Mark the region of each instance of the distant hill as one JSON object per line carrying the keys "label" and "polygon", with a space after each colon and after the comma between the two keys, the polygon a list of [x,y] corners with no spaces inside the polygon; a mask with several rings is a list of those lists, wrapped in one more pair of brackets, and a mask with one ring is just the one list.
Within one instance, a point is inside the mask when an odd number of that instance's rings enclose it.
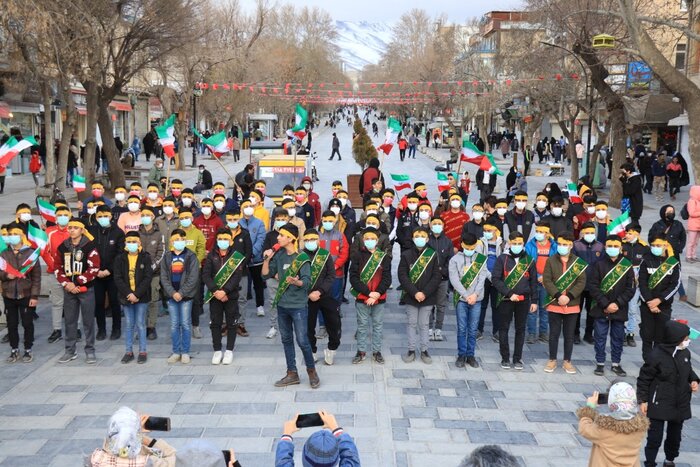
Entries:
{"label": "distant hill", "polygon": [[335,44],[340,48],[340,56],[344,64],[346,70],[360,71],[365,65],[378,63],[382,54],[386,49],[392,37],[392,25],[388,23],[375,23],[364,21],[358,22],[340,21],[336,21],[336,26],[338,37]]}

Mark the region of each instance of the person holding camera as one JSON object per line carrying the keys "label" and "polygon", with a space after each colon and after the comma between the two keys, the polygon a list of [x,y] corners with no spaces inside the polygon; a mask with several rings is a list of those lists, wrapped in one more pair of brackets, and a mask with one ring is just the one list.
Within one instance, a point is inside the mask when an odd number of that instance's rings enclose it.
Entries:
{"label": "person holding camera", "polygon": [[[318,415],[324,429],[317,431],[309,437],[303,447],[302,458],[304,466],[326,466],[353,467],[361,465],[359,454],[356,446],[350,435],[344,432],[343,428],[339,427],[334,415],[321,410]],[[298,413],[294,418],[284,423],[284,432],[277,445],[275,460],[275,467],[294,467],[294,446],[292,434],[298,431],[305,426],[317,426],[321,423],[308,425],[302,422],[302,417]]]}

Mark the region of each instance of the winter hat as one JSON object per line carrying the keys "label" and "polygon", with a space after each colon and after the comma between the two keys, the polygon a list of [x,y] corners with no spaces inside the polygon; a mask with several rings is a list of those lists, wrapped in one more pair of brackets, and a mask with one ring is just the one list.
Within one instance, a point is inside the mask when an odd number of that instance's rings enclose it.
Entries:
{"label": "winter hat", "polygon": [[619,382],[612,385],[609,390],[608,401],[608,407],[610,411],[610,416],[618,420],[629,420],[636,416],[638,411],[638,407],[635,389],[629,384],[625,382]]}
{"label": "winter hat", "polygon": [[302,458],[302,463],[304,467],[332,467],[336,465],[339,459],[339,449],[337,440],[329,430],[319,430],[311,435],[306,442],[303,449]]}
{"label": "winter hat", "polygon": [[137,457],[141,450],[142,440],[140,431],[141,423],[139,415],[134,411],[127,407],[121,407],[110,418],[106,444],[107,444],[107,451],[116,457],[133,459]]}
{"label": "winter hat", "polygon": [[215,446],[211,442],[200,439],[188,443],[182,448],[177,450],[176,459],[176,465],[179,467],[225,467],[226,463],[222,451]]}
{"label": "winter hat", "polygon": [[664,344],[676,346],[687,337],[688,337],[690,333],[690,329],[687,325],[677,321],[671,320],[666,322],[664,332]]}

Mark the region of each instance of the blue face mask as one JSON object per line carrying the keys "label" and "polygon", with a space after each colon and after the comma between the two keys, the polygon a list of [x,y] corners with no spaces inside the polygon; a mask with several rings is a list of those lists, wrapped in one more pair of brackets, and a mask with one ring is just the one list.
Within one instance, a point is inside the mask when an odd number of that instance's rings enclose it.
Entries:
{"label": "blue face mask", "polygon": [[592,243],[595,241],[596,237],[596,235],[594,234],[585,234],[583,237],[584,241],[588,243]]}
{"label": "blue face mask", "polygon": [[614,247],[606,247],[606,254],[611,258],[619,256],[620,252],[620,248]]}
{"label": "blue face mask", "polygon": [[475,253],[476,252],[475,250],[463,249],[464,253],[467,257],[472,257]]}
{"label": "blue face mask", "polygon": [[569,246],[559,245],[558,244],[557,251],[559,255],[565,256],[569,254],[570,248]]}
{"label": "blue face mask", "polygon": [[188,218],[182,218],[184,219],[180,219],[180,225],[184,228],[188,228],[190,227],[192,223],[192,219]]}
{"label": "blue face mask", "polygon": [[183,251],[186,247],[186,241],[184,240],[173,241],[173,248],[178,251]]}
{"label": "blue face mask", "polygon": [[275,229],[279,230],[282,226],[286,225],[287,221],[282,220],[278,220],[274,222]]}
{"label": "blue face mask", "polygon": [[149,216],[142,216],[141,219],[141,223],[146,226],[151,225],[152,221],[152,218]]}
{"label": "blue face mask", "polygon": [[534,236],[535,236],[536,241],[537,241],[541,242],[545,240],[545,234],[543,233],[536,232]]}
{"label": "blue face mask", "polygon": [[377,240],[371,239],[367,239],[369,240],[364,240],[364,244],[367,249],[369,250],[373,250],[376,248],[377,244]]}
{"label": "blue face mask", "polygon": [[437,225],[437,224],[431,226],[431,231],[436,235],[440,235],[443,231],[443,226],[441,225]]}
{"label": "blue face mask", "polygon": [[131,242],[133,243],[126,243],[125,245],[126,251],[130,253],[134,253],[138,252],[139,244],[135,243]]}
{"label": "blue face mask", "polygon": [[9,235],[4,235],[3,234],[2,239],[4,242],[4,243],[9,244]]}
{"label": "blue face mask", "polygon": [[230,245],[228,240],[217,240],[217,247],[221,250],[226,250],[228,249]]}
{"label": "blue face mask", "polygon": [[493,239],[494,235],[494,233],[490,231],[485,231],[484,230],[483,235],[486,240],[490,240]]}
{"label": "blue face mask", "polygon": [[57,216],[57,225],[63,227],[67,226],[70,219],[70,217],[68,216]]}
{"label": "blue face mask", "polygon": [[510,252],[516,255],[519,255],[523,250],[523,245],[518,245],[520,244],[516,245],[511,245],[510,248]]}
{"label": "blue face mask", "polygon": [[6,238],[8,238],[8,243],[11,245],[18,245],[21,241],[21,236],[19,235],[10,235]]}
{"label": "blue face mask", "polygon": [[229,221],[228,223],[227,221],[227,226],[231,229],[237,229],[239,225],[239,222],[237,221]]}
{"label": "blue face mask", "polygon": [[110,225],[111,221],[111,219],[107,217],[100,217],[102,218],[98,218],[97,221],[101,227],[106,228]]}
{"label": "blue face mask", "polygon": [[423,237],[416,237],[412,239],[416,247],[420,248],[424,248],[425,247],[427,243],[427,239]]}
{"label": "blue face mask", "polygon": [[334,225],[334,222],[324,221],[323,220],[322,224],[325,231],[329,231],[333,229]]}
{"label": "blue face mask", "polygon": [[664,247],[656,246],[651,246],[650,249],[652,254],[655,256],[659,257],[663,255],[664,251]]}
{"label": "blue face mask", "polygon": [[318,242],[316,241],[305,241],[304,243],[305,249],[306,249],[310,251],[316,251],[318,248]]}

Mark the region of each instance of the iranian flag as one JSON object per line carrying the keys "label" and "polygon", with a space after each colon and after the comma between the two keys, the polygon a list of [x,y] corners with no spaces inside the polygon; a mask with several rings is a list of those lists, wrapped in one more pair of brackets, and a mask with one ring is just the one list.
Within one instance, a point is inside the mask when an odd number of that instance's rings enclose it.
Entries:
{"label": "iranian flag", "polygon": [[582,203],[582,199],[578,194],[578,190],[576,184],[572,182],[568,182],[567,187],[568,194],[570,203]]}
{"label": "iranian flag", "polygon": [[37,249],[43,250],[46,246],[48,242],[48,237],[45,231],[29,223],[28,228],[28,240],[35,245]]}
{"label": "iranian flag", "polygon": [[449,189],[449,185],[447,173],[443,172],[437,172],[437,176],[438,190],[441,192],[446,190]]}
{"label": "iranian flag", "polygon": [[17,156],[21,151],[37,144],[37,143],[33,137],[28,137],[21,140],[18,140],[13,136],[8,139],[6,143],[0,147],[0,167],[6,167],[9,165],[13,158]]}
{"label": "iranian flag", "polygon": [[174,126],[176,118],[175,114],[172,114],[165,122],[164,124],[155,128],[159,141],[167,157],[172,158],[175,156],[174,146],[175,142],[174,131]]}
{"label": "iranian flag", "polygon": [[616,218],[608,225],[607,229],[608,235],[617,235],[621,237],[625,236],[626,226],[631,223],[631,219],[628,210]]}
{"label": "iranian flag", "polygon": [[397,192],[406,189],[411,189],[410,179],[409,175],[403,174],[389,174],[394,183],[394,188]]}
{"label": "iranian flag", "polygon": [[4,258],[0,257],[0,270],[4,271],[8,274],[10,274],[16,277],[24,278],[24,274],[16,269],[5,260]]}
{"label": "iranian flag", "polygon": [[24,275],[30,270],[31,270],[38,261],[41,255],[41,248],[36,248],[28,258],[22,263],[20,272]]}
{"label": "iranian flag", "polygon": [[461,154],[461,161],[471,163],[480,166],[485,158],[486,160],[485,154],[478,150],[478,149],[472,142],[465,138],[463,140],[463,144]]}
{"label": "iranian flag", "polygon": [[82,192],[86,190],[86,181],[84,177],[77,174],[73,176],[73,187],[76,192]]}
{"label": "iranian flag", "polygon": [[232,150],[232,140],[226,137],[226,132],[222,131],[218,133],[207,138],[204,137],[200,134],[193,128],[193,132],[198,136],[216,158],[218,158]]}
{"label": "iranian flag", "polygon": [[49,202],[43,199],[39,199],[37,203],[38,203],[39,212],[44,219],[51,222],[56,222],[56,213],[55,215],[56,210],[55,206]]}
{"label": "iranian flag", "polygon": [[385,142],[377,148],[379,150],[383,152],[387,155],[392,151],[393,145],[397,142],[399,133],[401,133],[402,129],[400,124],[397,120],[392,117],[388,119],[385,138]]}
{"label": "iranian flag", "polygon": [[297,103],[295,109],[295,125],[290,129],[288,129],[286,133],[290,138],[295,137],[299,138],[300,140],[303,139],[306,134],[306,129],[308,118],[308,112],[301,105]]}

